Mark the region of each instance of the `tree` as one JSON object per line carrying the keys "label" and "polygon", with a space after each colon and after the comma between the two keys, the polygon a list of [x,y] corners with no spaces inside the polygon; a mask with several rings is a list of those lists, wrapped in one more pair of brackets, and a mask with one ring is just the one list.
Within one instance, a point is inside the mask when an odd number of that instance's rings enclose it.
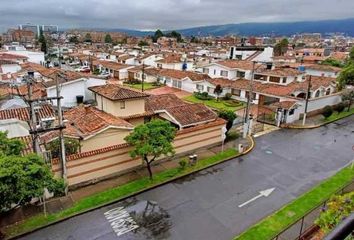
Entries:
{"label": "tree", "polygon": [[0,132],[0,155],[20,155],[22,150],[23,150],[24,146],[23,142],[17,139],[9,139],[7,136],[7,132]]}
{"label": "tree", "polygon": [[9,210],[14,203],[17,206],[27,204],[34,198],[43,196],[45,188],[56,193],[63,192],[64,188],[63,182],[53,178],[53,175],[49,168],[42,159],[38,155],[32,154],[25,156],[19,156],[25,145],[17,140],[8,139],[6,133],[1,133],[0,136],[1,141],[0,166],[0,212]]}
{"label": "tree", "polygon": [[324,107],[323,110],[322,114],[326,119],[332,115],[333,114],[333,110],[332,107],[327,105],[327,106]]}
{"label": "tree", "polygon": [[78,36],[73,36],[69,38],[69,42],[72,43],[73,43],[77,44],[79,41],[77,37]]}
{"label": "tree", "polygon": [[217,97],[217,101],[219,101],[219,98],[223,90],[221,86],[221,85],[218,84],[218,86],[217,84],[214,90],[214,95],[215,93]]}
{"label": "tree", "polygon": [[350,111],[350,108],[354,100],[354,90],[352,89],[348,89],[344,91],[343,90],[342,97],[342,101],[347,102],[348,106],[347,112],[348,111]]}
{"label": "tree", "polygon": [[104,43],[112,43],[113,42],[112,38],[110,34],[106,34],[105,37],[104,41],[106,42]]}
{"label": "tree", "polygon": [[[66,156],[67,156],[78,153],[79,147],[80,149],[80,144],[78,140],[75,139],[65,138],[64,142],[65,148],[65,152]],[[46,145],[46,149],[51,152],[52,158],[58,158],[60,154],[60,143],[59,139],[55,139]]]}
{"label": "tree", "polygon": [[148,46],[149,45],[146,41],[142,40],[140,41],[139,41],[138,45],[139,47]]}
{"label": "tree", "polygon": [[233,111],[229,110],[225,110],[220,112],[219,113],[219,117],[227,121],[226,127],[227,131],[227,132],[232,128],[234,120],[238,117],[237,116]]}
{"label": "tree", "polygon": [[344,64],[342,62],[332,58],[329,58],[321,62],[321,65],[327,65],[335,67],[343,68],[344,66]]}
{"label": "tree", "polygon": [[152,175],[151,165],[156,159],[162,155],[174,154],[172,142],[175,138],[176,130],[169,122],[161,120],[152,120],[152,121],[142,125],[137,126],[125,139],[133,148],[130,152],[130,156],[133,158],[137,157],[141,157],[143,161],[146,164],[150,179],[152,180],[153,176]]}
{"label": "tree", "polygon": [[284,55],[287,52],[289,41],[285,38],[280,41],[280,42],[275,45],[274,50],[274,55],[276,56],[280,56]]}
{"label": "tree", "polygon": [[92,38],[90,33],[86,33],[84,40],[84,42],[87,42],[92,43]]}
{"label": "tree", "polygon": [[153,37],[152,38],[153,42],[155,42],[156,43],[159,38],[164,36],[163,32],[159,29],[155,32],[155,33]]}
{"label": "tree", "polygon": [[166,37],[176,38],[177,40],[177,42],[182,42],[183,39],[182,38],[181,34],[176,31],[173,31],[171,32],[167,34],[166,33]]}
{"label": "tree", "polygon": [[337,82],[338,80],[338,85],[339,89],[343,89],[346,85],[354,85],[354,62],[350,63],[343,69],[338,77]]}
{"label": "tree", "polygon": [[40,35],[38,41],[40,43],[41,51],[45,53],[46,55],[47,51],[47,42],[42,30],[40,30]]}
{"label": "tree", "polygon": [[343,112],[346,106],[345,105],[343,102],[341,102],[335,106],[334,109],[336,111],[339,113]]}
{"label": "tree", "polygon": [[349,55],[349,61],[353,63],[354,61],[354,47],[352,47],[350,52]]}

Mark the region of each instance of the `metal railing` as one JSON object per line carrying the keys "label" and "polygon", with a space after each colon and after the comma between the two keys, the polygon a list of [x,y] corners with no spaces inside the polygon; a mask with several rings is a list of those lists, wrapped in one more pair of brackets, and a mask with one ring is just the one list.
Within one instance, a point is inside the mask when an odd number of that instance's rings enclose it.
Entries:
{"label": "metal railing", "polygon": [[[325,208],[327,203],[330,199],[330,197],[320,204],[309,211],[303,216],[298,219],[297,220],[275,236],[270,239],[275,240],[305,240],[314,233],[318,231],[319,227],[314,224],[315,220],[319,217],[321,213],[323,208]],[[354,191],[354,181],[334,193],[335,194],[343,194],[348,193]]]}

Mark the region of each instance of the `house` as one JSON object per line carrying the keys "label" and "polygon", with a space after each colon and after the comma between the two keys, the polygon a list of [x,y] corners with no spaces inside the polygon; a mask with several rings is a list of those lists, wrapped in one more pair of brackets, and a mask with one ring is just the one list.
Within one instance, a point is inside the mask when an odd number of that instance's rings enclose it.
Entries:
{"label": "house", "polygon": [[229,59],[246,60],[251,61],[266,62],[270,62],[272,61],[273,53],[273,48],[271,47],[248,46],[247,46],[238,46],[234,47],[231,47],[230,50],[229,55]]}
{"label": "house", "polygon": [[161,83],[165,83],[167,86],[180,89],[189,92],[203,91],[198,83],[200,83],[210,78],[208,75],[195,72],[187,71],[183,71],[167,69],[162,69],[158,72],[159,80]]}
{"label": "house", "polygon": [[90,87],[89,90],[93,92],[97,105],[96,107],[100,110],[111,114],[118,117],[128,117],[131,115],[136,115],[145,114],[145,100],[149,95],[138,91],[134,89],[132,89],[115,84],[108,84],[106,85]]}
{"label": "house", "polygon": [[232,80],[234,80],[242,78],[251,79],[251,76],[253,67],[257,68],[260,64],[253,64],[253,62],[244,60],[225,60],[205,65],[202,69],[203,74],[207,74],[212,78],[224,78]]}
{"label": "house", "polygon": [[99,69],[101,73],[109,73],[111,77],[115,78],[119,80],[124,80],[128,79],[128,69],[135,67],[133,66],[124,64],[110,61],[100,60],[95,60],[97,61],[93,61],[93,67],[94,65],[95,69]]}
{"label": "house", "polygon": [[[81,105],[64,112],[65,125],[66,127],[64,130],[64,137],[78,140],[80,144],[79,152],[85,152],[94,150],[119,144],[125,143],[124,138],[133,130],[134,126],[124,120],[91,106]],[[42,136],[42,141],[46,144],[58,138],[58,132],[50,132]]]}
{"label": "house", "polygon": [[179,130],[212,122],[216,121],[218,118],[217,114],[211,110],[203,104],[190,104],[183,101],[173,94],[164,94],[160,95],[152,95],[146,99],[146,110],[154,113],[160,118],[167,120],[176,126]]}
{"label": "house", "polygon": [[192,70],[193,68],[193,61],[188,60],[187,58],[182,56],[183,55],[172,53],[174,54],[165,54],[163,57],[163,59],[155,61],[156,63],[155,67],[163,69],[182,70]]}
{"label": "house", "polygon": [[338,77],[342,69],[337,67],[327,65],[313,64],[306,64],[308,65],[304,65],[304,69],[307,74],[309,75],[316,76],[322,76],[335,78]]}
{"label": "house", "polygon": [[145,66],[140,65],[133,68],[128,69],[128,80],[130,81],[139,80],[137,81],[142,81],[143,79],[143,67],[144,69],[144,82],[153,83],[158,81],[158,73],[161,70],[153,67]]}

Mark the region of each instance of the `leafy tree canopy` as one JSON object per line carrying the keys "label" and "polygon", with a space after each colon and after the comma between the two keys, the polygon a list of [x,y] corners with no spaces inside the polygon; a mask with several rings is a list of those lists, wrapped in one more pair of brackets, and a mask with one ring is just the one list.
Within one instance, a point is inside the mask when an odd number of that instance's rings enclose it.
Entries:
{"label": "leafy tree canopy", "polygon": [[237,114],[236,116],[235,112],[229,110],[225,110],[220,112],[219,113],[219,117],[222,118],[227,121],[226,128],[228,132],[231,128],[232,128],[234,120],[237,118]]}
{"label": "leafy tree canopy", "polygon": [[24,143],[21,141],[17,139],[9,139],[7,136],[7,132],[0,132],[0,155],[20,155],[20,154],[24,147]]}
{"label": "leafy tree canopy", "polygon": [[142,125],[137,126],[125,139],[133,148],[130,153],[131,157],[141,157],[147,165],[148,170],[151,180],[152,178],[152,173],[151,169],[150,164],[159,157],[163,155],[173,154],[174,152],[172,142],[174,139],[176,132],[176,130],[169,122],[161,120],[152,120],[152,121]]}
{"label": "leafy tree canopy", "polygon": [[104,39],[105,43],[112,43],[113,42],[112,38],[110,34],[106,34],[105,37],[105,41]]}

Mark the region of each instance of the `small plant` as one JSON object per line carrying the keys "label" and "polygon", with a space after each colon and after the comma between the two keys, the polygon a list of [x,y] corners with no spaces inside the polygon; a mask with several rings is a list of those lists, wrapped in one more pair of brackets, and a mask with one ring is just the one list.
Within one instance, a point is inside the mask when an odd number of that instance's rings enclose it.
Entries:
{"label": "small plant", "polygon": [[223,99],[226,100],[230,100],[232,96],[232,94],[230,93],[226,93]]}
{"label": "small plant", "polygon": [[186,159],[183,159],[178,162],[181,170],[184,170],[187,166],[188,163]]}
{"label": "small plant", "polygon": [[332,115],[333,114],[333,110],[332,107],[327,105],[327,106],[324,107],[323,110],[322,114],[326,119]]}
{"label": "small plant", "polygon": [[322,212],[320,216],[315,222],[316,224],[320,226],[321,230],[322,230],[326,233],[332,230],[354,211],[354,192],[353,192],[343,195],[337,195],[331,198],[331,199],[322,210]]}
{"label": "small plant", "polygon": [[194,95],[197,99],[204,100],[209,100],[214,99],[210,96],[209,96],[208,92],[204,92],[200,93],[199,92],[195,92]]}
{"label": "small plant", "polygon": [[334,108],[334,110],[338,112],[339,113],[343,112],[346,106],[345,105],[342,101],[341,103],[337,104]]}

